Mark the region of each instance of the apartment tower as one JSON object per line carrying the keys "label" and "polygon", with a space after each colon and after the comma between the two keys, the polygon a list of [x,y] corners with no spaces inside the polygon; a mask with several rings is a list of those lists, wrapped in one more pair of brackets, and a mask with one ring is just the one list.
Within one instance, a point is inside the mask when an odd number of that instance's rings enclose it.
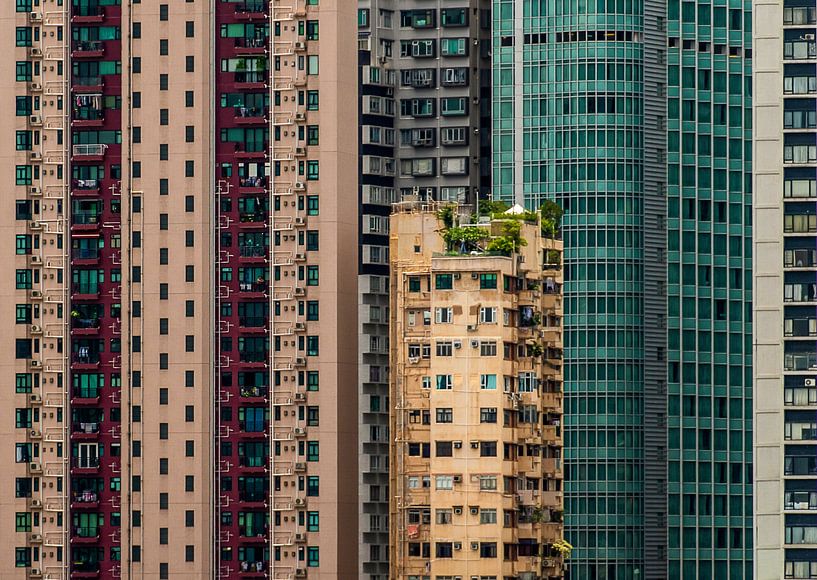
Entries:
{"label": "apartment tower", "polygon": [[0,319],[12,329],[1,365],[16,386],[5,390],[1,424],[7,468],[0,481],[7,490],[0,510],[1,578],[350,578],[356,574],[357,366],[352,329],[357,318],[356,273],[338,266],[354,259],[356,243],[356,133],[341,130],[341,119],[355,118],[355,39],[340,31],[354,29],[355,8],[339,0],[178,0],[21,0],[0,6],[7,56],[0,59],[8,80],[0,92],[16,109],[1,123],[0,168],[10,187],[1,231],[16,277],[0,288],[6,307]]}
{"label": "apartment tower", "polygon": [[541,237],[539,223],[512,219],[487,219],[471,225],[469,216],[436,203],[405,202],[394,206],[391,222],[391,351],[390,576],[392,580],[424,580],[454,578],[485,580],[562,578],[565,545],[562,539],[562,511],[561,418],[562,414],[561,309],[561,242]]}
{"label": "apartment tower", "polygon": [[535,208],[545,199],[555,199],[565,211],[562,227],[565,251],[565,525],[568,539],[575,547],[569,566],[572,578],[624,579],[651,578],[751,578],[752,483],[751,286],[751,4],[736,2],[527,2],[520,0],[493,1],[493,197]]}
{"label": "apartment tower", "polygon": [[817,575],[817,396],[817,184],[817,151],[814,144],[817,131],[817,42],[817,7],[812,3],[786,0],[781,2],[756,2],[754,32],[757,59],[754,72],[755,98],[754,175],[754,247],[755,401],[755,579],[762,580],[781,578],[807,578]]}
{"label": "apartment tower", "polygon": [[389,217],[392,203],[405,199],[464,201],[475,199],[490,186],[490,16],[488,0],[463,0],[459,2],[436,0],[359,0],[358,9],[360,179],[359,216],[359,341],[360,383],[359,416],[360,480],[360,579],[385,580],[388,573],[388,408],[388,371]]}

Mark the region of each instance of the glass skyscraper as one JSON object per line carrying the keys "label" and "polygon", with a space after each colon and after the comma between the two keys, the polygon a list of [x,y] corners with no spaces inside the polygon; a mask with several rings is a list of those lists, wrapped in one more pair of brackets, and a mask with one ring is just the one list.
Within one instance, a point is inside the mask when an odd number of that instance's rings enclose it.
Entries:
{"label": "glass skyscraper", "polygon": [[493,48],[493,198],[537,207],[544,199],[555,199],[566,210],[563,221],[565,288],[565,502],[567,539],[575,546],[570,570],[572,578],[751,578],[751,520],[750,201],[750,4],[718,2],[641,2],[637,0],[535,1],[495,0]]}

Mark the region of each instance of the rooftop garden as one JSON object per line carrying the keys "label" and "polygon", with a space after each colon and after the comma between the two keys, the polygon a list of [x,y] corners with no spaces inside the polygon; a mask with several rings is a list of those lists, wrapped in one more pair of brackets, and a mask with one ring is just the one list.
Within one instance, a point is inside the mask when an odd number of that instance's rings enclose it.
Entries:
{"label": "rooftop garden", "polygon": [[[446,245],[446,255],[498,255],[509,256],[528,244],[521,234],[523,223],[540,224],[542,237],[554,239],[558,236],[561,224],[562,208],[553,201],[544,201],[538,212],[523,209],[518,206],[512,207],[502,201],[480,201],[477,212],[471,215],[470,222],[460,224],[455,205],[445,206],[438,211],[437,217],[443,225],[441,234]],[[501,221],[501,234],[492,234],[491,221]],[[549,256],[548,262],[553,263]]]}

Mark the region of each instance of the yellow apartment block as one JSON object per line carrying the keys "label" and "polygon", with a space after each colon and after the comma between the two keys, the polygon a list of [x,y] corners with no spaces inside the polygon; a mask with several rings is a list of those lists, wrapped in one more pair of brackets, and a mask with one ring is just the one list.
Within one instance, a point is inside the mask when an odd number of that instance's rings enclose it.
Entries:
{"label": "yellow apartment block", "polygon": [[562,302],[561,241],[543,237],[535,214],[505,214],[472,220],[467,208],[420,203],[395,204],[390,229],[391,292],[390,297],[391,418],[390,479],[390,580],[538,580],[561,578],[569,546],[563,542],[562,459]]}

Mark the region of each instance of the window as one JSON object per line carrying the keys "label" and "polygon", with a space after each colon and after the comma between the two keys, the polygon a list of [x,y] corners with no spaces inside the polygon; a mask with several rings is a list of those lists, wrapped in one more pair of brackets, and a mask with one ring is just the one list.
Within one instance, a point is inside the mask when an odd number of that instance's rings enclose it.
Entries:
{"label": "window", "polygon": [[497,356],[497,343],[494,341],[480,341],[480,356]]}
{"label": "window", "polygon": [[435,289],[440,290],[448,290],[453,289],[453,274],[437,274],[435,277]]}
{"label": "window", "polygon": [[448,357],[453,356],[453,343],[450,341],[436,341],[436,356],[443,357]]}
{"label": "window", "polygon": [[479,322],[485,324],[493,324],[497,322],[497,307],[480,307],[480,317]]}
{"label": "window", "polygon": [[450,475],[437,475],[435,478],[435,485],[436,489],[441,490],[453,490],[453,482],[454,478]]}
{"label": "window", "polygon": [[436,423],[453,423],[453,408],[437,408],[436,411]]}
{"label": "window", "polygon": [[494,441],[481,441],[480,444],[480,457],[497,457],[497,443]]}
{"label": "window", "polygon": [[453,446],[451,441],[435,441],[436,451],[436,457],[453,457]]}
{"label": "window", "polygon": [[497,410],[494,406],[490,408],[480,408],[480,423],[497,423]]}
{"label": "window", "polygon": [[497,273],[481,273],[479,276],[480,285],[480,289],[497,289]]}
{"label": "window", "polygon": [[436,390],[452,390],[453,386],[453,376],[446,374],[444,375],[436,375]]}
{"label": "window", "polygon": [[483,390],[495,390],[497,385],[497,378],[495,374],[481,374],[480,377],[480,388]]}
{"label": "window", "polygon": [[436,323],[440,324],[445,323],[449,323],[453,322],[453,307],[439,307],[435,309],[435,317]]}
{"label": "window", "polygon": [[495,509],[480,509],[480,524],[493,524],[497,523],[497,513]]}

